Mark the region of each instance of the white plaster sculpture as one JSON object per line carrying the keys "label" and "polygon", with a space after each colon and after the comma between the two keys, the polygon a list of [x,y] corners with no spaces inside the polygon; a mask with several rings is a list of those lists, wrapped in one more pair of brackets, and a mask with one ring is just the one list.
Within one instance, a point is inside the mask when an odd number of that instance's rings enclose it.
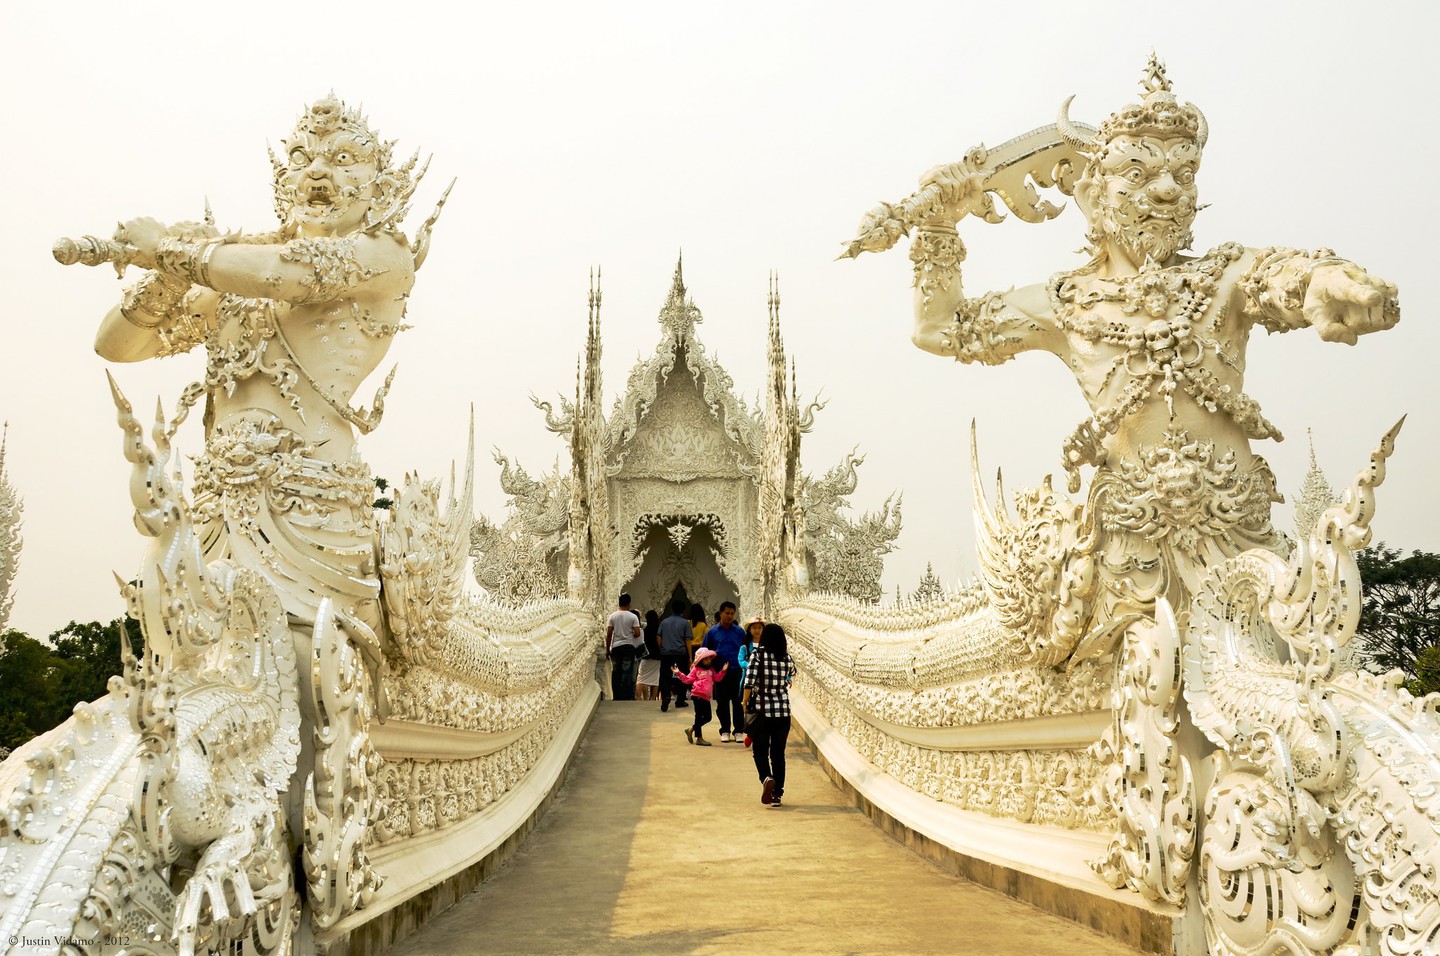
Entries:
{"label": "white plaster sculpture", "polygon": [[1312,434],[1310,442],[1310,460],[1309,467],[1299,491],[1295,498],[1294,513],[1294,526],[1297,537],[1301,540],[1307,540],[1326,509],[1340,502],[1340,496],[1329,482],[1317,461]]}
{"label": "white plaster sculpture", "polygon": [[[96,347],[108,359],[132,361],[205,347],[205,378],[185,390],[173,420],[158,412],[148,444],[128,402],[115,390],[138,528],[154,541],[136,577],[121,587],[146,639],[142,654],[128,655],[107,699],[78,707],[74,719],[21,747],[0,769],[0,939],[50,940],[25,952],[283,954],[321,949],[465,863],[468,846],[486,846],[484,821],[457,853],[426,856],[407,842],[491,808],[512,792],[556,738],[595,698],[587,658],[599,632],[595,615],[572,602],[549,602],[518,613],[470,603],[463,592],[473,467],[442,506],[439,484],[407,476],[385,521],[376,522],[372,471],[360,460],[354,436],[378,425],[389,378],[368,411],[349,402],[404,325],[404,307],[440,207],[409,241],[399,229],[424,169],[398,162],[362,116],[331,96],[307,108],[274,164],[278,231],[220,235],[210,221],[165,226],[145,218],[123,224],[113,239],[60,240],[54,254],[63,263],[137,265],[148,270],[102,323]],[[169,463],[174,431],[203,398],[206,441],[188,499]],[[400,877],[387,886],[372,856],[382,846]],[[522,825],[534,805],[488,817]],[[371,725],[375,711],[396,714],[391,726]]]}
{"label": "white plaster sculpture", "polygon": [[23,546],[23,540],[20,533],[24,508],[22,499],[12,483],[6,470],[6,458],[8,447],[8,423],[6,423],[4,435],[0,437],[0,632],[5,629],[13,606],[15,577],[18,571],[20,554]]}
{"label": "white plaster sculpture", "polygon": [[788,361],[780,331],[778,280],[772,275],[768,297],[767,373],[763,409],[751,409],[735,391],[729,374],[705,348],[695,328],[703,319],[685,287],[679,262],[660,314],[661,337],[653,356],[637,364],[608,417],[602,409],[599,276],[592,274],[586,344],[578,366],[575,399],[535,403],[546,415],[546,427],[569,441],[570,474],[552,473],[535,479],[497,452],[502,489],[510,496],[511,514],[502,525],[480,518],[471,533],[476,579],[496,599],[516,603],[556,594],[564,580],[571,596],[607,608],[620,590],[631,591],[641,607],[664,607],[678,582],[691,600],[710,608],[729,598],[757,611],[815,587],[878,600],[883,559],[901,529],[899,496],[887,500],[878,512],[852,518],[846,512],[862,458],[854,455],[818,479],[802,471],[800,438],[812,429],[820,401],[801,406],[793,358]]}
{"label": "white plaster sculpture", "polygon": [[[1437,820],[1432,805],[1440,764],[1433,707],[1408,701],[1395,680],[1358,675],[1339,656],[1354,629],[1359,581],[1349,552],[1368,541],[1369,489],[1379,482],[1393,431],[1341,507],[1330,508],[1287,566],[1286,543],[1270,523],[1275,481],[1249,441],[1280,435],[1242,390],[1246,340],[1254,324],[1279,332],[1311,326],[1326,340],[1348,342],[1399,321],[1396,289],[1330,252],[1223,245],[1195,258],[1183,255],[1198,206],[1195,179],[1209,127],[1199,109],[1175,100],[1162,66],[1151,56],[1141,99],[1093,129],[1068,120],[1068,101],[1055,124],[927,173],[915,197],[870,212],[845,254],[884,250],[914,232],[916,345],[963,362],[997,364],[1028,348],[1051,351],[1069,365],[1093,410],[1063,447],[1070,494],[1080,491],[1080,467],[1095,465],[1087,500],[1075,502],[1046,483],[1015,495],[1018,516],[987,506],[974,470],[982,585],[934,605],[877,615],[833,598],[812,597],[784,610],[803,672],[797,686],[864,757],[920,793],[999,816],[1115,833],[1095,869],[1105,881],[1177,907],[1197,897],[1212,952],[1295,952],[1421,952],[1440,939]],[[1040,198],[1034,183],[1073,195],[1086,220],[1090,261],[1034,287],[970,297],[961,288],[958,220],[972,214],[998,222],[992,192],[1025,221],[1043,222],[1061,211]],[[1217,783],[1197,796],[1193,762],[1219,762]],[[1183,693],[1207,746],[1182,744]],[[1094,746],[1095,719],[1106,711],[1109,728]],[[1191,866],[1201,829],[1201,873]]]}
{"label": "white plaster sculpture", "polygon": [[1205,836],[1200,848],[1199,883],[1209,942],[1215,952],[1424,953],[1440,947],[1440,723],[1436,695],[1419,701],[1403,689],[1401,671],[1378,677],[1345,665],[1345,651],[1359,624],[1361,583],[1354,553],[1369,544],[1375,499],[1399,424],[1383,440],[1340,503],[1328,508],[1288,561],[1263,550],[1251,550],[1212,569],[1192,602],[1183,639],[1171,615],[1160,615],[1163,654],[1184,648],[1184,692],[1194,724],[1219,748],[1215,779],[1204,800]]}

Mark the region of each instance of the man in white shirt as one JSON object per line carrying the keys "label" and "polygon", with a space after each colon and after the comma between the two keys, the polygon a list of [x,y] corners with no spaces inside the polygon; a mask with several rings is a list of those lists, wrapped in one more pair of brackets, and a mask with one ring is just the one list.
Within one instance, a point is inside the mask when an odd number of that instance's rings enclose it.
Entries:
{"label": "man in white shirt", "polygon": [[606,638],[606,658],[611,661],[612,700],[634,700],[636,680],[638,654],[643,645],[642,632],[638,616],[630,610],[631,599],[628,593],[619,595],[618,608],[608,619]]}

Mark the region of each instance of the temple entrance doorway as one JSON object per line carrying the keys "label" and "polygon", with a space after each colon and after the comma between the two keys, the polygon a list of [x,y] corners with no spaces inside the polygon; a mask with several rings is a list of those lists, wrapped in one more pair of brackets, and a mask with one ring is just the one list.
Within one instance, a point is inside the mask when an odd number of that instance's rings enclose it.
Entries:
{"label": "temple entrance doorway", "polygon": [[689,517],[656,517],[639,530],[632,575],[624,590],[631,594],[634,607],[657,610],[663,617],[672,601],[678,598],[685,601],[687,609],[694,603],[703,606],[708,622],[723,601],[738,602],[739,590],[726,574],[724,564],[727,556],[710,522]]}
{"label": "temple entrance doorway", "polygon": [[662,609],[662,617],[666,613],[678,602],[684,607],[684,614],[688,614],[690,606],[695,603],[689,596],[684,586],[683,582],[677,582],[675,587],[665,605]]}

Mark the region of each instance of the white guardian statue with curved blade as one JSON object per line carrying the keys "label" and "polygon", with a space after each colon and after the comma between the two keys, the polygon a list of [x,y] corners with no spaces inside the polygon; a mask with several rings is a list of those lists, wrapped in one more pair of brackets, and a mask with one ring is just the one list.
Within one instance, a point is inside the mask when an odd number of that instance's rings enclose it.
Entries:
{"label": "white guardian statue with curved blade", "polygon": [[[1355,630],[1360,585],[1350,551],[1363,545],[1393,431],[1342,506],[1332,508],[1296,553],[1270,522],[1277,482],[1250,442],[1282,436],[1243,389],[1247,340],[1257,325],[1275,333],[1311,327],[1325,341],[1348,343],[1394,326],[1400,316],[1396,287],[1327,249],[1253,248],[1231,242],[1189,254],[1208,122],[1196,106],[1177,100],[1162,64],[1151,55],[1139,100],[1092,127],[1070,120],[1067,100],[1054,124],[926,173],[913,197],[868,212],[842,257],[887,249],[911,235],[916,346],[965,363],[999,364],[1026,350],[1049,351],[1070,367],[1092,411],[1063,444],[1064,492],[1046,482],[991,511],[975,479],[981,584],[887,617],[828,600],[804,599],[780,615],[796,629],[797,687],[864,758],[924,795],[996,816],[1112,834],[1093,869],[1110,886],[1135,891],[1177,919],[1198,904],[1210,952],[1422,953],[1440,941],[1435,793],[1440,767],[1433,706],[1410,701],[1394,680],[1358,675],[1340,652]],[[959,222],[970,216],[999,222],[994,196],[1030,223],[1051,220],[1061,209],[1039,198],[1038,185],[1072,195],[1086,223],[1087,261],[1032,286],[973,295],[962,287]],[[1109,726],[1096,742],[1093,719],[1106,710]],[[1075,500],[1086,467],[1094,467],[1084,499]]]}

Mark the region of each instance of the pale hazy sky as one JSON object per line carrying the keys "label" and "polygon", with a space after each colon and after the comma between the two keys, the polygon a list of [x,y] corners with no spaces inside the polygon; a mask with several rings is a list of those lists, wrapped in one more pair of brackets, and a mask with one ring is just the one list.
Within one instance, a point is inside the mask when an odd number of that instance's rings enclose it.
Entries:
{"label": "pale hazy sky", "polygon": [[[401,366],[381,429],[361,443],[377,474],[442,476],[463,452],[469,404],[477,408],[477,511],[503,515],[491,445],[542,472],[565,450],[526,398],[570,391],[584,330],[587,270],[604,268],[604,369],[610,397],[659,336],[655,318],[682,247],[687,283],[705,318],[699,334],[750,397],[763,383],[767,273],[780,272],[783,331],[806,395],[822,389],[829,403],[803,447],[805,467],[820,473],[856,443],[867,457],[855,503],[865,509],[903,489],[905,530],[887,566],[886,590],[913,589],[928,560],[948,582],[974,571],[966,432],[977,417],[984,471],[1002,466],[1012,488],[1058,469],[1060,443],[1086,411],[1068,370],[1049,356],[1029,355],[999,368],[956,366],[910,346],[909,264],[903,249],[853,262],[832,261],[868,207],[909,194],[922,170],[1052,121],[1061,100],[1075,92],[1074,117],[1094,122],[1133,99],[1148,50],[1158,48],[1180,97],[1198,103],[1210,121],[1195,244],[1330,246],[1401,287],[1402,324],[1351,347],[1321,343],[1310,330],[1254,339],[1247,388],[1289,440],[1258,444],[1291,498],[1307,469],[1306,427],[1333,482],[1348,482],[1386,427],[1409,411],[1375,520],[1378,536],[1404,548],[1440,549],[1435,499],[1437,420],[1436,155],[1431,15],[1421,3],[952,3],[488,4],[286,4],[6,3],[0,10],[0,180],[6,187],[0,282],[8,341],[0,371],[0,415],[9,420],[9,474],[26,501],[25,542],[12,625],[42,636],[72,619],[113,618],[124,611],[110,572],[131,573],[146,543],[133,529],[120,436],[92,336],[121,287],[110,270],[58,267],[48,251],[56,236],[109,233],[120,218],[198,219],[207,194],[222,227],[258,230],[273,224],[265,143],[285,135],[303,104],[330,90],[366,107],[380,132],[435,155],[412,217],[416,224],[451,176],[459,178],[411,300],[411,322],[390,353]],[[964,223],[970,292],[1033,282],[1077,264],[1083,226],[1073,209],[1046,225]],[[138,409],[172,403],[202,365],[196,354],[111,370]],[[199,451],[198,421],[180,436],[181,451]]]}

